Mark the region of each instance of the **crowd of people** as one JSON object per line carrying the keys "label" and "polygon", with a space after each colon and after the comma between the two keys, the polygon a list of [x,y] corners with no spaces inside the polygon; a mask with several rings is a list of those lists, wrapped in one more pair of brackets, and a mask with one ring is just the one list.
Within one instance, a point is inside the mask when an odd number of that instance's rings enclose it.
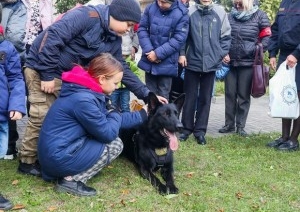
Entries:
{"label": "crowd of people", "polygon": [[[81,196],[96,196],[96,190],[86,185],[87,181],[118,156],[122,152],[123,144],[117,133],[123,128],[137,128],[147,117],[146,105],[140,112],[129,112],[129,91],[145,102],[150,91],[154,92],[163,103],[174,100],[181,92],[186,94],[181,119],[184,127],[178,139],[185,141],[193,134],[197,144],[206,145],[206,134],[216,73],[225,65],[230,69],[225,78],[225,124],[218,132],[223,133],[235,132],[241,136],[248,136],[245,127],[250,106],[250,98],[252,75],[252,67],[257,43],[262,42],[265,51],[269,51],[270,65],[274,70],[284,61],[292,68],[300,57],[300,42],[297,37],[299,19],[294,8],[300,8],[298,1],[283,0],[272,27],[268,15],[252,0],[232,0],[233,7],[228,14],[221,6],[210,0],[196,0],[192,6],[185,0],[157,0],[147,5],[143,13],[137,0],[114,0],[102,2],[95,0],[70,10],[54,22],[52,0],[31,1],[27,0],[2,1],[0,36],[0,56],[1,71],[0,88],[5,100],[0,102],[0,159],[7,159],[16,153],[16,141],[18,137],[15,121],[26,115],[26,98],[28,120],[25,133],[19,148],[18,172],[41,177],[47,181],[55,181],[57,190]],[[300,117],[294,120],[282,119],[282,136],[266,145],[281,150],[299,150]],[[0,195],[0,210],[6,210],[12,207],[10,201]],[[145,71],[145,85],[132,70]],[[300,91],[300,68],[296,66],[296,83]],[[135,54],[141,45],[141,59],[135,64]]]}

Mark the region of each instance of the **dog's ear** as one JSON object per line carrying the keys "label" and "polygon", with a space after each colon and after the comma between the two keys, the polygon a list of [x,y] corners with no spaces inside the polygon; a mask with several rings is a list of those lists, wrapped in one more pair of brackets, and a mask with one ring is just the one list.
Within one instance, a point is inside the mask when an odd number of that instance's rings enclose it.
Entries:
{"label": "dog's ear", "polygon": [[182,93],[179,97],[175,99],[173,103],[176,105],[177,109],[179,112],[179,114],[183,106],[185,99],[185,93]]}
{"label": "dog's ear", "polygon": [[150,114],[154,114],[155,111],[157,107],[161,105],[163,103],[160,103],[157,97],[153,92],[149,92],[148,99],[148,113]]}

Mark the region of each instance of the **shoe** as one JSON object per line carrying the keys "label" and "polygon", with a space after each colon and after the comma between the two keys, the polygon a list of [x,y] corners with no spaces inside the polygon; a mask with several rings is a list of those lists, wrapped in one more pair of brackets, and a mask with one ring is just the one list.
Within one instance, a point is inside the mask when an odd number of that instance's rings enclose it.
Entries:
{"label": "shoe", "polygon": [[16,157],[18,152],[17,151],[15,146],[13,147],[8,147],[8,149],[6,155],[5,154],[4,159],[8,160],[12,160]]}
{"label": "shoe", "polygon": [[189,135],[184,133],[181,133],[179,136],[179,140],[182,141],[186,141],[188,139]]}
{"label": "shoe", "polygon": [[299,150],[299,143],[298,141],[294,142],[294,141],[289,140],[285,142],[284,142],[276,148],[277,150],[282,151],[295,151]]}
{"label": "shoe", "polygon": [[11,202],[5,198],[0,194],[0,210],[5,210],[3,211],[7,210],[10,210],[13,206]]}
{"label": "shoe", "polygon": [[239,127],[238,127],[236,131],[237,134],[243,137],[247,137],[248,135],[248,133],[243,129],[245,128]]}
{"label": "shoe", "polygon": [[27,174],[39,177],[41,177],[41,170],[40,166],[37,162],[33,164],[28,164],[20,162],[18,168],[18,172],[23,174]]}
{"label": "shoe", "polygon": [[229,126],[230,125],[226,125],[224,126],[220,129],[219,130],[218,132],[221,133],[227,133],[234,132],[235,131],[235,127]]}
{"label": "shoe", "polygon": [[206,145],[206,140],[204,135],[202,135],[195,137],[195,138],[198,144],[202,145]]}
{"label": "shoe", "polygon": [[60,192],[66,192],[79,196],[95,196],[97,192],[96,191],[95,189],[87,186],[82,182],[80,181],[68,181],[64,179],[59,179],[56,185],[56,190]]}
{"label": "shoe", "polygon": [[279,138],[274,140],[266,144],[267,147],[275,148],[279,146],[285,142],[285,140],[281,137]]}

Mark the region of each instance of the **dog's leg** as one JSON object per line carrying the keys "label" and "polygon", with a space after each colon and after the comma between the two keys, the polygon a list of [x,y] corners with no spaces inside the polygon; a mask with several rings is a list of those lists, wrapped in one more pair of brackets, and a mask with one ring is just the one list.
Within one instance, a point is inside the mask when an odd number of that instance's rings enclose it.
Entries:
{"label": "dog's leg", "polygon": [[161,173],[162,177],[165,181],[166,182],[167,192],[170,194],[176,194],[178,193],[178,189],[175,185],[174,180],[174,173],[172,165],[168,164],[169,165],[165,165],[161,170]]}
{"label": "dog's leg", "polygon": [[143,178],[147,179],[151,184],[154,187],[158,190],[160,194],[164,195],[169,193],[167,187],[163,184],[161,182],[155,175],[151,170],[148,170],[144,168],[140,167],[140,172]]}

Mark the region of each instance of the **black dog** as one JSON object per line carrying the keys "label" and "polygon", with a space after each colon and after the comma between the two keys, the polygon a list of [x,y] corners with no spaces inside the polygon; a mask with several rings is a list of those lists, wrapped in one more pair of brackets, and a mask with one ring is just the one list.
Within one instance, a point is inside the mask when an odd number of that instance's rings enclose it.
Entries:
{"label": "black dog", "polygon": [[[140,172],[143,177],[150,181],[153,186],[157,188],[160,194],[174,194],[178,193],[178,188],[174,185],[173,153],[178,147],[176,133],[183,127],[182,123],[178,120],[179,112],[183,105],[185,96],[184,94],[177,98],[174,103],[166,104],[161,104],[154,93],[150,93],[148,98],[148,119],[138,131],[132,133],[123,131],[120,136],[124,143],[124,149],[123,153],[130,159],[135,161]],[[155,175],[154,172],[158,171],[160,169],[162,178],[166,182],[165,186]]]}

